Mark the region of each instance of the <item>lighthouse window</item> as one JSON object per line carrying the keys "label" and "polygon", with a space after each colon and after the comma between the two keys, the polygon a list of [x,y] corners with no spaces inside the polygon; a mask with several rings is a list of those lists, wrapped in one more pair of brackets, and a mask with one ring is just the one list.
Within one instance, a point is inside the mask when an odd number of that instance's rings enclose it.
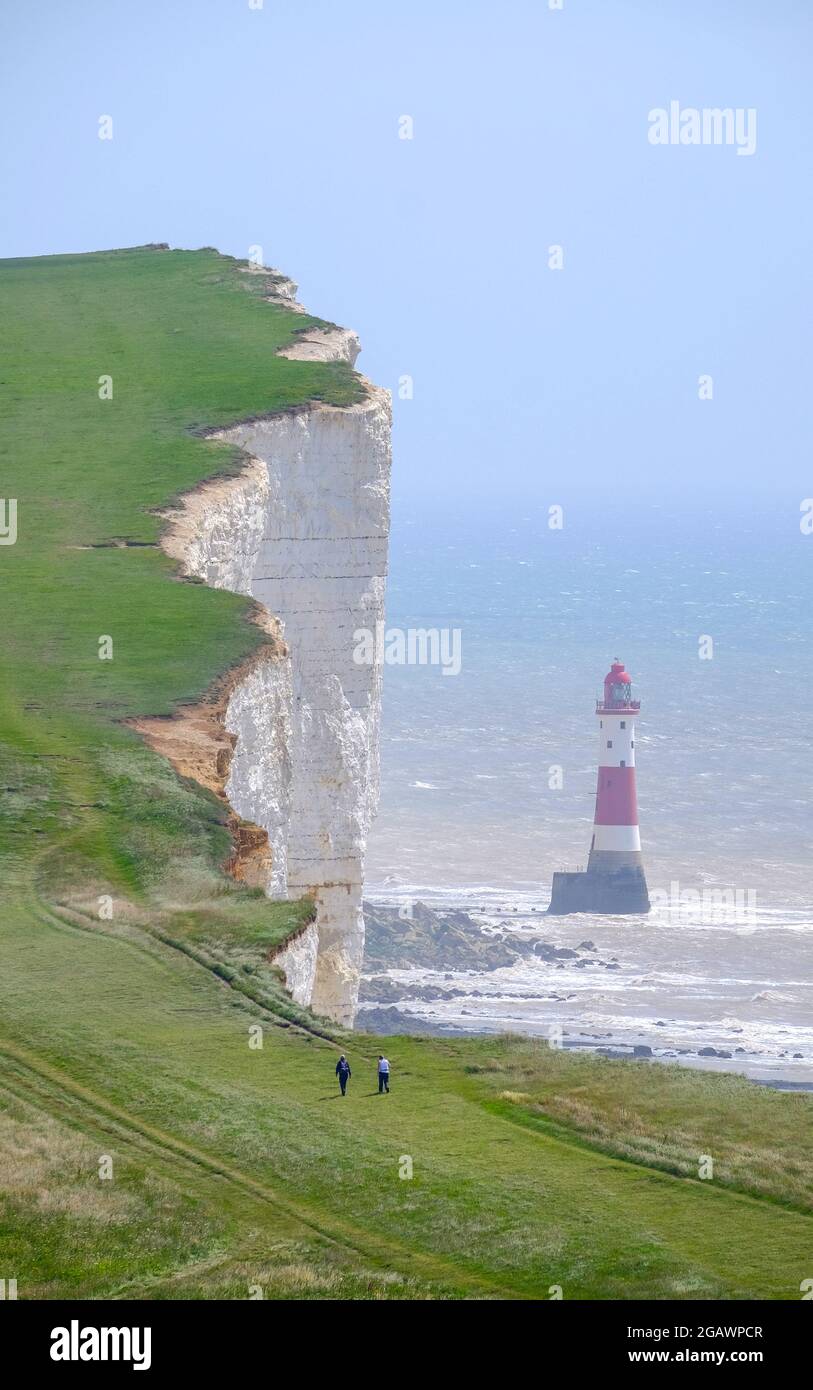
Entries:
{"label": "lighthouse window", "polygon": [[620,765],[621,767],[625,767],[626,766],[626,762],[625,760],[621,760]]}
{"label": "lighthouse window", "polygon": [[607,743],[607,747],[608,749],[612,748],[613,744],[612,745],[612,740],[608,740]]}
{"label": "lighthouse window", "polygon": [[626,721],[620,721],[620,728],[625,730],[626,726]]}

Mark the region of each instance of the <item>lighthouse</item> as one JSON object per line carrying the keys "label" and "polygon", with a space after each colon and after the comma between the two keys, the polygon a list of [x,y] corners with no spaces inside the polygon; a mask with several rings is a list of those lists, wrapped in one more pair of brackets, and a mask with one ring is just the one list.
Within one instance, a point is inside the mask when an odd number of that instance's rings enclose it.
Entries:
{"label": "lighthouse", "polygon": [[596,702],[599,738],[598,776],[593,831],[587,867],[585,872],[556,872],[553,877],[551,902],[547,912],[556,915],[581,912],[603,914],[635,914],[648,912],[650,907],[641,851],[637,804],[635,764],[635,723],[641,703],[632,699],[632,681],[623,664],[616,657],[604,681],[603,694]]}

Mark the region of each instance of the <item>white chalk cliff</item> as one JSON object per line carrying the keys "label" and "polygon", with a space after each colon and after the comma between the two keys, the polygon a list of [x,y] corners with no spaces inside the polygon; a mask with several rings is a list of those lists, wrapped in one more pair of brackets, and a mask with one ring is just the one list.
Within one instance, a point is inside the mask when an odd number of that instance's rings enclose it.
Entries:
{"label": "white chalk cliff", "polygon": [[[276,898],[315,896],[317,920],[276,956],[295,1000],[336,1021],[351,1025],[355,1014],[364,940],[362,893],[366,838],[378,799],[381,666],[355,662],[353,631],[383,622],[388,537],[391,413],[389,393],[364,381],[365,399],[346,408],[320,404],[241,424],[210,436],[239,446],[247,460],[235,477],[211,481],[184,498],[163,541],[167,550],[181,560],[184,570],[215,587],[254,597],[284,641],[257,661],[229,696],[224,726],[236,738],[225,793],[235,813],[267,831],[271,853],[265,892]],[[355,362],[359,339],[344,329],[307,329],[283,355],[299,359]],[[297,309],[290,282],[271,281],[269,299]]]}

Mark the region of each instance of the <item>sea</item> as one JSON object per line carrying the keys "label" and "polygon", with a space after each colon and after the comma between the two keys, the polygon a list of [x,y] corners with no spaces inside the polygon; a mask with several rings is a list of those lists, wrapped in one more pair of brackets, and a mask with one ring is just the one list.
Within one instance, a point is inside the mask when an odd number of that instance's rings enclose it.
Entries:
{"label": "sea", "polygon": [[[478,990],[470,996],[398,1006],[439,1027],[546,1035],[555,1027],[570,1046],[652,1046],[653,1055],[791,1087],[813,1085],[813,818],[811,800],[813,705],[813,538],[801,526],[798,499],[745,502],[727,498],[564,503],[561,518],[542,503],[399,505],[393,522],[387,629],[458,631],[460,662],[385,664],[381,802],[367,848],[367,897],[376,902],[462,908],[486,928],[533,934],[562,947],[590,941],[605,964],[564,971],[535,956],[509,968],[457,978],[416,969],[415,981]],[[594,701],[615,657],[625,662],[641,705],[635,745],[641,834],[653,910],[648,916],[543,918],[555,869],[584,867],[591,834],[598,744]]]}

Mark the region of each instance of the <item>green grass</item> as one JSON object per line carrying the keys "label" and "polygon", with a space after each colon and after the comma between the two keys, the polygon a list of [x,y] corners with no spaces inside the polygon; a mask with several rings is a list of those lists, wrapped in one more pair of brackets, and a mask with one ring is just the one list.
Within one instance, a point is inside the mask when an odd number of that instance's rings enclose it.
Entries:
{"label": "green grass", "polygon": [[492,1108],[545,1133],[575,1135],[609,1153],[686,1177],[697,1176],[700,1155],[713,1158],[715,1182],[813,1213],[813,1154],[810,1097],[804,1093],[783,1093],[753,1084],[738,1075],[698,1072],[676,1065],[600,1060],[590,1055],[555,1051],[537,1040],[512,1041],[511,1046],[469,1064],[471,1070],[493,1098]]}
{"label": "green grass", "polygon": [[[374,1093],[376,1040],[360,1036],[346,1046],[355,1072],[347,1099],[338,1098],[333,1069],[337,1048],[253,1004],[193,961],[136,929],[126,939],[72,926],[41,909],[36,919],[4,920],[2,935],[4,1005],[0,1057],[6,1082],[55,1113],[55,1097],[84,1133],[97,1127],[139,1151],[186,1196],[219,1172],[233,1201],[235,1228],[226,1247],[240,1265],[261,1261],[269,1243],[326,1241],[355,1270],[392,1272],[435,1297],[539,1297],[559,1283],[568,1297],[796,1297],[809,1259],[811,1217],[723,1186],[680,1178],[596,1151],[573,1135],[549,1134],[516,1123],[494,1106],[477,1066],[506,1065],[525,1054],[521,1042],[394,1039],[385,1044],[395,1066],[392,1095]],[[594,1060],[593,1085],[612,1093],[615,1069]],[[204,1250],[196,1246],[197,1261],[223,1251],[223,1233],[214,1229]],[[250,1027],[264,1025],[263,1049],[249,1047]],[[412,1159],[413,1179],[398,1176],[404,1155]],[[317,1249],[310,1262],[315,1278],[325,1259]],[[158,1253],[148,1274],[165,1274]],[[28,1294],[40,1293],[36,1266]],[[181,1248],[177,1264],[185,1268],[191,1257]]]}
{"label": "green grass", "polygon": [[[295,408],[316,397],[340,404],[358,399],[360,387],[347,366],[292,362],[274,353],[313,320],[264,303],[262,277],[243,273],[237,263],[211,252],[138,250],[0,262],[5,321],[0,346],[2,495],[18,499],[17,545],[0,547],[3,623],[0,743],[7,749],[0,776],[13,790],[0,833],[3,854],[27,862],[39,838],[54,846],[70,831],[72,876],[88,872],[104,891],[143,895],[174,879],[174,858],[192,853],[215,865],[229,853],[222,809],[213,798],[172,786],[165,769],[120,722],[131,715],[168,713],[181,701],[193,700],[260,642],[246,599],[173,580],[173,567],[157,546],[161,522],[153,511],[209,475],[235,469],[235,452],[195,434],[248,415]],[[99,400],[98,378],[113,376],[113,399]],[[99,638],[112,637],[113,660],[99,659]],[[259,909],[271,920],[275,909],[259,900]],[[63,862],[56,855],[48,867],[51,876]],[[139,543],[124,548],[109,545],[115,539]]]}
{"label": "green grass", "polygon": [[[338,1034],[291,1004],[266,958],[269,947],[305,923],[311,904],[275,904],[223,876],[229,841],[221,803],[175,773],[120,722],[194,700],[258,641],[246,600],[178,580],[156,544],[159,523],[149,510],[236,460],[199,436],[202,429],[312,400],[353,401],[361,388],[348,368],[281,360],[274,350],[310,321],[262,302],[259,281],[216,253],[140,250],[0,263],[4,295],[2,489],[19,502],[19,541],[0,549],[4,628],[0,733],[3,810],[0,833],[0,1277],[17,1278],[19,1296],[175,1298],[351,1298],[544,1298],[559,1284],[566,1298],[796,1298],[811,1269],[811,1162],[809,1098],[770,1094],[736,1079],[566,1055],[519,1039],[389,1039],[393,1094],[379,1098],[374,1086],[379,1039]],[[339,1098],[333,1072],[339,1042],[354,1067],[348,1098]],[[717,1161],[712,1183],[693,1177],[702,1153]],[[97,377],[114,376],[113,402],[98,400]],[[114,660],[98,661],[99,636],[113,636]],[[113,1155],[114,1180],[98,1178],[99,1155]],[[98,896],[115,898],[113,920],[98,918]],[[249,1046],[260,1023],[263,1048]],[[114,537],[144,544],[113,548]]]}

